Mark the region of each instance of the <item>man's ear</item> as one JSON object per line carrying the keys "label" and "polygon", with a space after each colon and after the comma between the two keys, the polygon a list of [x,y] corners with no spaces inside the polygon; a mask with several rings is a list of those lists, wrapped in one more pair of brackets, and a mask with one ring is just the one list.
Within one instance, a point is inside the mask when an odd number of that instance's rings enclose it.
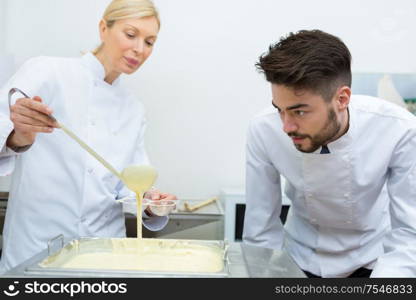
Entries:
{"label": "man's ear", "polygon": [[339,110],[341,111],[347,109],[348,105],[349,105],[350,99],[352,93],[350,87],[346,86],[342,86],[338,91],[337,95],[336,104]]}

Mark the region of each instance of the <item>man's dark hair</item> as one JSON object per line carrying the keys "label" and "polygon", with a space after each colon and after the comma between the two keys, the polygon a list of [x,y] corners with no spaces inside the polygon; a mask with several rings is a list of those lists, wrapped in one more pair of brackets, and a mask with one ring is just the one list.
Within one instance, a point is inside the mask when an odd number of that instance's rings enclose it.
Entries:
{"label": "man's dark hair", "polygon": [[334,94],[339,87],[345,85],[351,87],[351,55],[347,47],[339,38],[319,30],[303,30],[296,33],[291,33],[287,36],[281,38],[279,42],[269,47],[269,52],[262,55],[256,65],[257,69],[265,74],[266,80],[274,84],[280,84],[296,90],[307,90],[318,93],[327,101],[331,100]]}

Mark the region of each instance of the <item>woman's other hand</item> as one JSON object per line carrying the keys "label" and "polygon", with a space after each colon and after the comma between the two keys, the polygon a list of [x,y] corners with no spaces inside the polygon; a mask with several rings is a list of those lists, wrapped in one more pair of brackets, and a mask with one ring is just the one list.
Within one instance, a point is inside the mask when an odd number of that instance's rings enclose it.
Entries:
{"label": "woman's other hand", "polygon": [[175,195],[166,193],[163,193],[155,189],[151,189],[151,190],[146,192],[144,196],[144,198],[149,199],[156,201],[161,200],[177,200],[177,198]]}

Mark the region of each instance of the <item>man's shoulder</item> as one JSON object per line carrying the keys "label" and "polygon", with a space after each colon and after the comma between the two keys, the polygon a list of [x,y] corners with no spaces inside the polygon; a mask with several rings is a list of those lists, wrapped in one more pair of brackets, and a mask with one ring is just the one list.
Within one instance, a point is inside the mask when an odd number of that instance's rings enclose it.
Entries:
{"label": "man's shoulder", "polygon": [[276,109],[272,106],[268,106],[270,107],[265,108],[254,115],[250,122],[251,126],[253,126],[270,123],[270,121],[274,123],[275,124],[276,120],[280,121],[280,119]]}
{"label": "man's shoulder", "polygon": [[396,104],[383,99],[371,96],[363,95],[352,95],[350,103],[350,108],[354,110],[359,114],[366,114],[370,117],[377,118],[381,118],[395,120],[400,120],[416,123],[416,117],[406,109]]}

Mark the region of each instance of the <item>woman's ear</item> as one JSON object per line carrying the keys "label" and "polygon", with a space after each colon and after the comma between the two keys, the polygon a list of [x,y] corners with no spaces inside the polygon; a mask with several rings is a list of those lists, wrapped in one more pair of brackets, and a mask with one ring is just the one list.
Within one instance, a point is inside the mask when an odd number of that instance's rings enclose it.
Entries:
{"label": "woman's ear", "polygon": [[105,20],[101,19],[99,23],[99,31],[101,42],[104,42],[105,36],[107,30],[107,26]]}

